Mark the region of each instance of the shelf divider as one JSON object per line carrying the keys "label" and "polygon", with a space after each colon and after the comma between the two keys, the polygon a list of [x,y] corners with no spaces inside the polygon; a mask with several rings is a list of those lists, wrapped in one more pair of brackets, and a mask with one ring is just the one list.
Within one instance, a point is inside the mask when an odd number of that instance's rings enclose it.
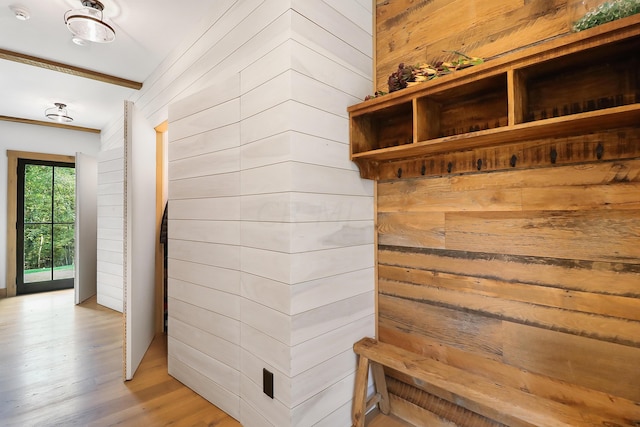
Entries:
{"label": "shelf divider", "polygon": [[516,69],[510,69],[507,73],[508,99],[508,125],[511,126],[526,122],[525,117],[528,100],[527,98],[526,77],[524,71]]}

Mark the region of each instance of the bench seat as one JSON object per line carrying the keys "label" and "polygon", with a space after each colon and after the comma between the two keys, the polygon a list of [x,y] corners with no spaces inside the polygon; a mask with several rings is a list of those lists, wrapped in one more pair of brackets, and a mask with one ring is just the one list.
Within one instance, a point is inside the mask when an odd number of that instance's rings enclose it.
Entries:
{"label": "bench seat", "polygon": [[[610,426],[633,425],[625,423],[620,425],[620,420],[582,410],[559,402],[537,396],[515,388],[496,383],[487,378],[398,347],[369,338],[365,338],[354,344],[354,352],[359,356],[356,380],[352,417],[353,427],[364,427],[366,412],[377,403],[382,414],[390,413],[390,406],[383,366],[390,368],[413,378],[415,383],[421,385],[428,384],[429,392],[445,400],[496,421],[513,427]],[[369,367],[371,367],[376,391],[373,397],[367,400],[367,388]]]}

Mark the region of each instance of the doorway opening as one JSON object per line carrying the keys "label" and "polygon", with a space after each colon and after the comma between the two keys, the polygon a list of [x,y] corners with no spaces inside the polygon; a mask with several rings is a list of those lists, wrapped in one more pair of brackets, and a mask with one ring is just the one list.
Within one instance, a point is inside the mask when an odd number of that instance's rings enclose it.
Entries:
{"label": "doorway opening", "polygon": [[17,294],[24,294],[73,288],[75,272],[75,191],[75,164],[41,160],[19,159],[17,171],[16,272],[16,280]]}
{"label": "doorway opening", "polygon": [[156,333],[162,333],[167,334],[168,328],[168,267],[167,263],[168,253],[168,219],[167,215],[168,191],[168,120],[155,127],[156,135],[156,224],[157,230],[155,267],[156,309]]}

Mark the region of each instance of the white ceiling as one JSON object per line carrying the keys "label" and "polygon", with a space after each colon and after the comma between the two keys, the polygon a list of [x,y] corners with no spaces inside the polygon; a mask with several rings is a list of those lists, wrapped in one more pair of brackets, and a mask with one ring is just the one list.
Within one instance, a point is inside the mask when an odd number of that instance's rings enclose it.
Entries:
{"label": "white ceiling", "polygon": [[[101,0],[105,7],[104,14],[107,21],[116,31],[116,41],[107,44],[89,43],[85,46],[78,46],[71,41],[71,35],[64,23],[64,13],[71,9],[82,8],[81,0],[0,0],[0,49],[16,52],[139,82],[143,82],[211,9],[215,0]],[[44,115],[45,109],[53,107],[54,101],[67,104],[68,114],[74,118],[71,125],[101,129],[122,114],[123,100],[130,97],[135,90],[7,60],[0,59],[0,116],[5,116],[44,121],[48,120]],[[30,19],[26,21],[17,20],[11,6],[26,8],[30,14]]]}

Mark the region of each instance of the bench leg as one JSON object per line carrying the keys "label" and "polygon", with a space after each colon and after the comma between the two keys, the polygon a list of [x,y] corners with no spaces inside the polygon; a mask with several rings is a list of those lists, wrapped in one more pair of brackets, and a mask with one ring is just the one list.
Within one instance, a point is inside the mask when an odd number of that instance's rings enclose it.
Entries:
{"label": "bench leg", "polygon": [[388,415],[390,411],[390,404],[388,392],[386,384],[386,380],[384,371],[383,366],[378,363],[372,362],[371,364],[376,393],[378,394],[380,399],[378,403],[380,411],[385,415]]}
{"label": "bench leg", "polygon": [[352,417],[353,427],[364,427],[366,411],[369,362],[367,358],[360,355],[358,359],[358,365],[356,373],[355,381],[354,402],[353,400]]}

